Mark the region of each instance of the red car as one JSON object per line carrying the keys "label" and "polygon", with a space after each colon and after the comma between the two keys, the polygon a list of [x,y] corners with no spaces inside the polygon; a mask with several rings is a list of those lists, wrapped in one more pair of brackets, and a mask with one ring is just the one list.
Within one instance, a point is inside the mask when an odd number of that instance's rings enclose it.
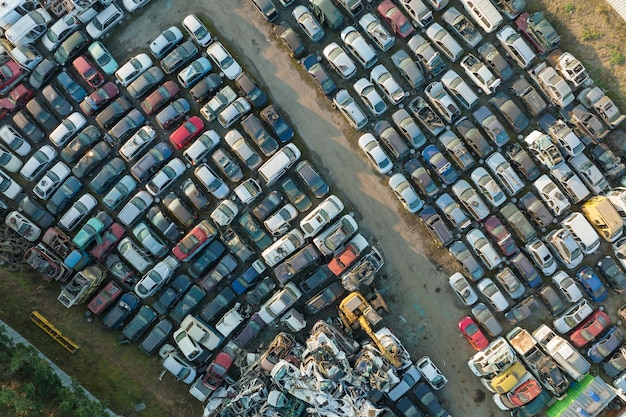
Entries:
{"label": "red car", "polygon": [[28,88],[23,84],[18,84],[8,95],[8,96],[0,99],[0,122],[17,108],[23,108],[30,99],[34,97],[34,92]]}
{"label": "red car", "polygon": [[24,75],[23,70],[15,61],[9,60],[0,66],[0,94],[5,92]]}
{"label": "red car", "polygon": [[78,73],[91,87],[96,88],[101,86],[104,82],[104,78],[101,72],[84,56],[80,56],[74,60],[72,64]]}
{"label": "red car", "polygon": [[168,102],[176,96],[180,91],[179,87],[176,82],[171,81],[167,81],[160,86],[152,93],[145,99],[141,103],[141,108],[149,115],[154,113],[160,109],[164,104]]}
{"label": "red car", "polygon": [[413,33],[414,29],[410,21],[404,13],[400,11],[396,5],[389,0],[383,0],[379,5],[377,9],[378,13],[382,16],[396,34],[402,38],[405,38]]}
{"label": "red car", "polygon": [[222,352],[216,356],[214,360],[207,369],[205,378],[204,378],[203,382],[205,386],[214,391],[220,386],[224,377],[233,363],[233,359],[228,353]]}
{"label": "red car", "polygon": [[180,240],[172,250],[173,254],[181,261],[188,261],[201,249],[212,240],[216,233],[215,229],[207,220],[203,220],[198,224],[184,237]]}
{"label": "red car", "polygon": [[121,288],[116,285],[114,281],[110,281],[90,302],[87,307],[94,315],[100,315],[121,296],[122,292]]}
{"label": "red car", "polygon": [[577,347],[581,347],[593,340],[605,330],[610,325],[610,319],[607,314],[597,309],[595,312],[581,323],[570,336],[571,342]]}
{"label": "red car", "polygon": [[518,247],[509,231],[496,216],[490,216],[483,223],[487,235],[495,241],[502,253],[506,256],[510,256],[519,251]]}
{"label": "red car", "polygon": [[97,260],[101,262],[105,259],[119,240],[124,236],[125,230],[123,226],[117,223],[113,223],[108,230],[101,235],[100,238],[96,237],[96,241],[99,242],[91,251],[91,255]]}
{"label": "red car", "polygon": [[200,135],[204,127],[204,123],[200,118],[196,116],[192,116],[174,131],[169,137],[170,142],[178,149],[182,149],[190,142],[195,138]]}
{"label": "red car", "polygon": [[83,112],[89,116],[93,115],[101,109],[120,94],[118,88],[113,82],[108,82],[97,89],[88,96],[80,103],[80,107]]}
{"label": "red car", "polygon": [[480,351],[484,349],[489,345],[489,341],[484,334],[478,327],[472,318],[466,316],[457,324],[462,334],[466,337],[470,344],[475,350]]}
{"label": "red car", "polygon": [[360,255],[359,249],[350,243],[344,250],[334,257],[328,265],[328,268],[337,276],[338,276],[354,263],[358,259]]}
{"label": "red car", "polygon": [[523,383],[519,386],[512,392],[506,395],[511,403],[515,405],[516,407],[520,407],[527,404],[538,396],[542,391],[541,386],[536,379],[532,378],[527,381]]}

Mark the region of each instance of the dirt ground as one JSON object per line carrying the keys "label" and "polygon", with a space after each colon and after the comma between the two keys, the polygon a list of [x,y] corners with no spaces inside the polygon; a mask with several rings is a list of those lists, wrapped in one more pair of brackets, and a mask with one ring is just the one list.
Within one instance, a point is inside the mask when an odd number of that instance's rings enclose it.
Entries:
{"label": "dirt ground", "polygon": [[[109,38],[104,41],[120,61],[141,49],[145,51],[149,42],[168,26],[178,23],[192,11],[211,23],[236,57],[253,76],[264,84],[274,103],[286,113],[311,152],[309,156],[324,175],[359,214],[359,224],[367,237],[374,237],[388,264],[379,285],[393,312],[385,321],[403,340],[415,359],[426,354],[431,356],[450,380],[449,385],[438,394],[453,416],[499,416],[505,414],[498,410],[466,366],[466,360],[473,352],[456,328],[456,323],[467,311],[458,307],[446,283],[451,262],[446,252],[435,248],[417,219],[404,213],[382,178],[376,175],[355,150],[355,136],[338,113],[330,108],[328,100],[320,98],[285,50],[273,42],[270,26],[264,22],[248,0],[153,0],[131,23],[125,19],[124,28],[116,30],[115,39]],[[116,412],[129,416],[201,416],[200,405],[187,392],[186,387],[167,375],[161,383],[156,379],[161,370],[157,358],[147,359],[135,345],[119,345],[114,336],[101,338],[102,329],[85,321],[81,308],[66,310],[56,300],[58,285],[42,285],[33,295],[33,279],[4,276],[6,291],[0,292],[0,317],[21,331],[66,371],[72,374],[96,396],[113,399],[111,406]],[[623,45],[614,19],[600,10],[603,0],[588,0],[576,3],[573,12],[566,12],[567,0],[529,0],[529,9],[547,8],[563,36],[563,44],[576,45],[571,51],[585,62],[593,76],[615,91],[625,88],[623,66],[610,66],[608,44]],[[37,308],[82,346],[76,355],[69,355],[28,322],[27,313]],[[594,28],[603,33],[597,40],[586,42],[572,42],[581,38],[585,28]],[[143,401],[149,408],[141,413],[134,412],[133,405]],[[93,374],[112,375],[107,385],[107,378],[91,378]],[[108,386],[112,381],[123,384],[124,388]],[[625,103],[614,95],[615,102]]]}

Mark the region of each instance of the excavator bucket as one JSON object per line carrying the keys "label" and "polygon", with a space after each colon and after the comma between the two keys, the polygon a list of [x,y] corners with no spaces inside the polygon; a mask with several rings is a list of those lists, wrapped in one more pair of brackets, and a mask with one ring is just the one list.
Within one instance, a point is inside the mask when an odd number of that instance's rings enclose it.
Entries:
{"label": "excavator bucket", "polygon": [[380,293],[377,289],[372,287],[369,295],[369,299],[368,301],[373,308],[380,314],[382,309],[384,311],[389,315],[390,311],[386,302]]}

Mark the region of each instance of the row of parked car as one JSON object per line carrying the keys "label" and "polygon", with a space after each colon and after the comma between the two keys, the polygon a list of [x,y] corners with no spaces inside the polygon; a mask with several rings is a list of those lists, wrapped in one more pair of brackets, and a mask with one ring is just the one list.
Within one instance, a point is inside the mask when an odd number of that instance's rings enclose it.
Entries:
{"label": "row of parked car", "polygon": [[[441,13],[442,25],[426,13],[414,13],[425,8],[421,1],[381,2],[377,6],[380,19],[371,12],[355,18],[359,25],[332,28],[342,43],[330,41],[315,4],[294,6],[290,13],[296,25],[282,22],[275,29],[293,57],[301,63],[354,129],[374,130],[359,137],[358,144],[378,173],[391,176],[388,183],[406,210],[419,214],[437,244],[448,248],[463,272],[450,277],[450,286],[466,306],[473,306],[474,319],[467,316],[458,324],[475,346],[486,346],[487,341],[475,320],[494,338],[503,331],[492,310],[505,313],[507,323],[516,324],[538,309],[540,297],[554,317],[556,330],[567,334],[573,327],[567,326],[583,307],[583,293],[597,303],[607,298],[606,283],[620,294],[625,284],[620,242],[614,244],[615,257],[605,255],[595,266],[579,267],[586,256],[597,253],[602,238],[614,243],[622,234],[623,188],[610,189],[624,176],[624,163],[607,145],[599,142],[625,118],[606,95],[592,82],[581,63],[569,53],[556,50],[560,38],[543,13],[523,13],[524,5],[516,8],[509,2],[495,2],[498,8],[508,3],[506,16],[515,22],[505,26],[502,18],[492,27],[477,19],[470,2],[462,2],[467,14],[451,6]],[[588,350],[591,358],[601,360],[611,354],[622,339],[617,331],[610,331]],[[298,34],[302,33],[314,49],[320,42],[324,63],[311,56]],[[470,282],[474,282],[487,303],[478,303],[478,297]],[[403,38],[408,40],[409,54],[397,46]],[[458,61],[462,74],[446,67]],[[480,102],[483,93],[496,112]],[[355,94],[339,86],[348,80]],[[492,32],[499,45],[485,41]],[[518,143],[510,132],[525,134]],[[408,98],[422,87],[425,95]],[[512,307],[504,294],[520,302]],[[579,270],[571,276],[560,268]],[[533,190],[529,191],[523,177],[532,182]],[[524,76],[516,77],[519,70],[528,70]],[[359,79],[361,69],[370,73]],[[385,66],[388,53],[392,66]],[[391,123],[383,118],[391,112]],[[544,284],[545,278],[552,276],[552,282]],[[613,348],[604,352],[607,341]],[[427,36],[416,34],[416,28]]]}

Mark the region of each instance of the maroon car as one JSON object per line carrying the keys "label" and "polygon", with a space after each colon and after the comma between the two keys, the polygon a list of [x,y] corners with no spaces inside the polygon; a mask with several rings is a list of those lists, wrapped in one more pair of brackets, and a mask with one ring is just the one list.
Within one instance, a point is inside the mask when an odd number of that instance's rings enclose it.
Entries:
{"label": "maroon car", "polygon": [[96,240],[101,243],[99,243],[91,250],[91,254],[97,261],[102,262],[108,255],[119,240],[124,236],[125,230],[123,226],[117,223],[113,223],[107,231],[101,235],[100,239]]}
{"label": "maroon car", "polygon": [[89,116],[93,115],[114,99],[119,95],[118,87],[112,82],[108,82],[100,87],[85,98],[80,104],[80,108],[85,114]]}
{"label": "maroon car", "polygon": [[509,256],[519,251],[518,247],[509,231],[496,216],[489,216],[484,222],[484,227],[487,234],[498,246],[501,251],[505,256]]}
{"label": "maroon car", "polygon": [[121,296],[122,292],[121,288],[116,285],[114,281],[110,281],[90,302],[87,307],[94,315],[100,315]]}
{"label": "maroon car", "polygon": [[74,60],[72,64],[78,73],[91,87],[96,88],[101,86],[104,82],[104,78],[101,72],[84,56],[79,56]]}
{"label": "maroon car", "polygon": [[174,131],[169,137],[170,142],[178,149],[182,149],[190,142],[195,138],[200,135],[204,127],[204,122],[200,118],[196,116],[192,116]]}
{"label": "maroon car", "polygon": [[180,90],[178,84],[172,81],[167,81],[160,86],[152,93],[145,99],[141,103],[141,108],[149,115],[153,114],[161,108],[164,104],[168,102],[178,94]]}
{"label": "maroon car", "polygon": [[0,66],[0,93],[4,93],[15,83],[23,76],[23,70],[14,60],[9,60]]}
{"label": "maroon car", "polygon": [[34,96],[34,92],[28,88],[23,84],[18,84],[7,96],[0,99],[0,122],[17,108],[23,108],[28,101]]}
{"label": "maroon car", "polygon": [[378,13],[382,16],[396,34],[402,38],[405,38],[411,34],[414,29],[410,21],[404,13],[400,11],[396,5],[389,0],[383,0],[379,5],[377,9]]}
{"label": "maroon car", "polygon": [[228,353],[222,352],[216,356],[214,360],[207,369],[205,378],[204,378],[203,382],[205,386],[214,391],[220,386],[225,376],[233,363],[233,359]]}

